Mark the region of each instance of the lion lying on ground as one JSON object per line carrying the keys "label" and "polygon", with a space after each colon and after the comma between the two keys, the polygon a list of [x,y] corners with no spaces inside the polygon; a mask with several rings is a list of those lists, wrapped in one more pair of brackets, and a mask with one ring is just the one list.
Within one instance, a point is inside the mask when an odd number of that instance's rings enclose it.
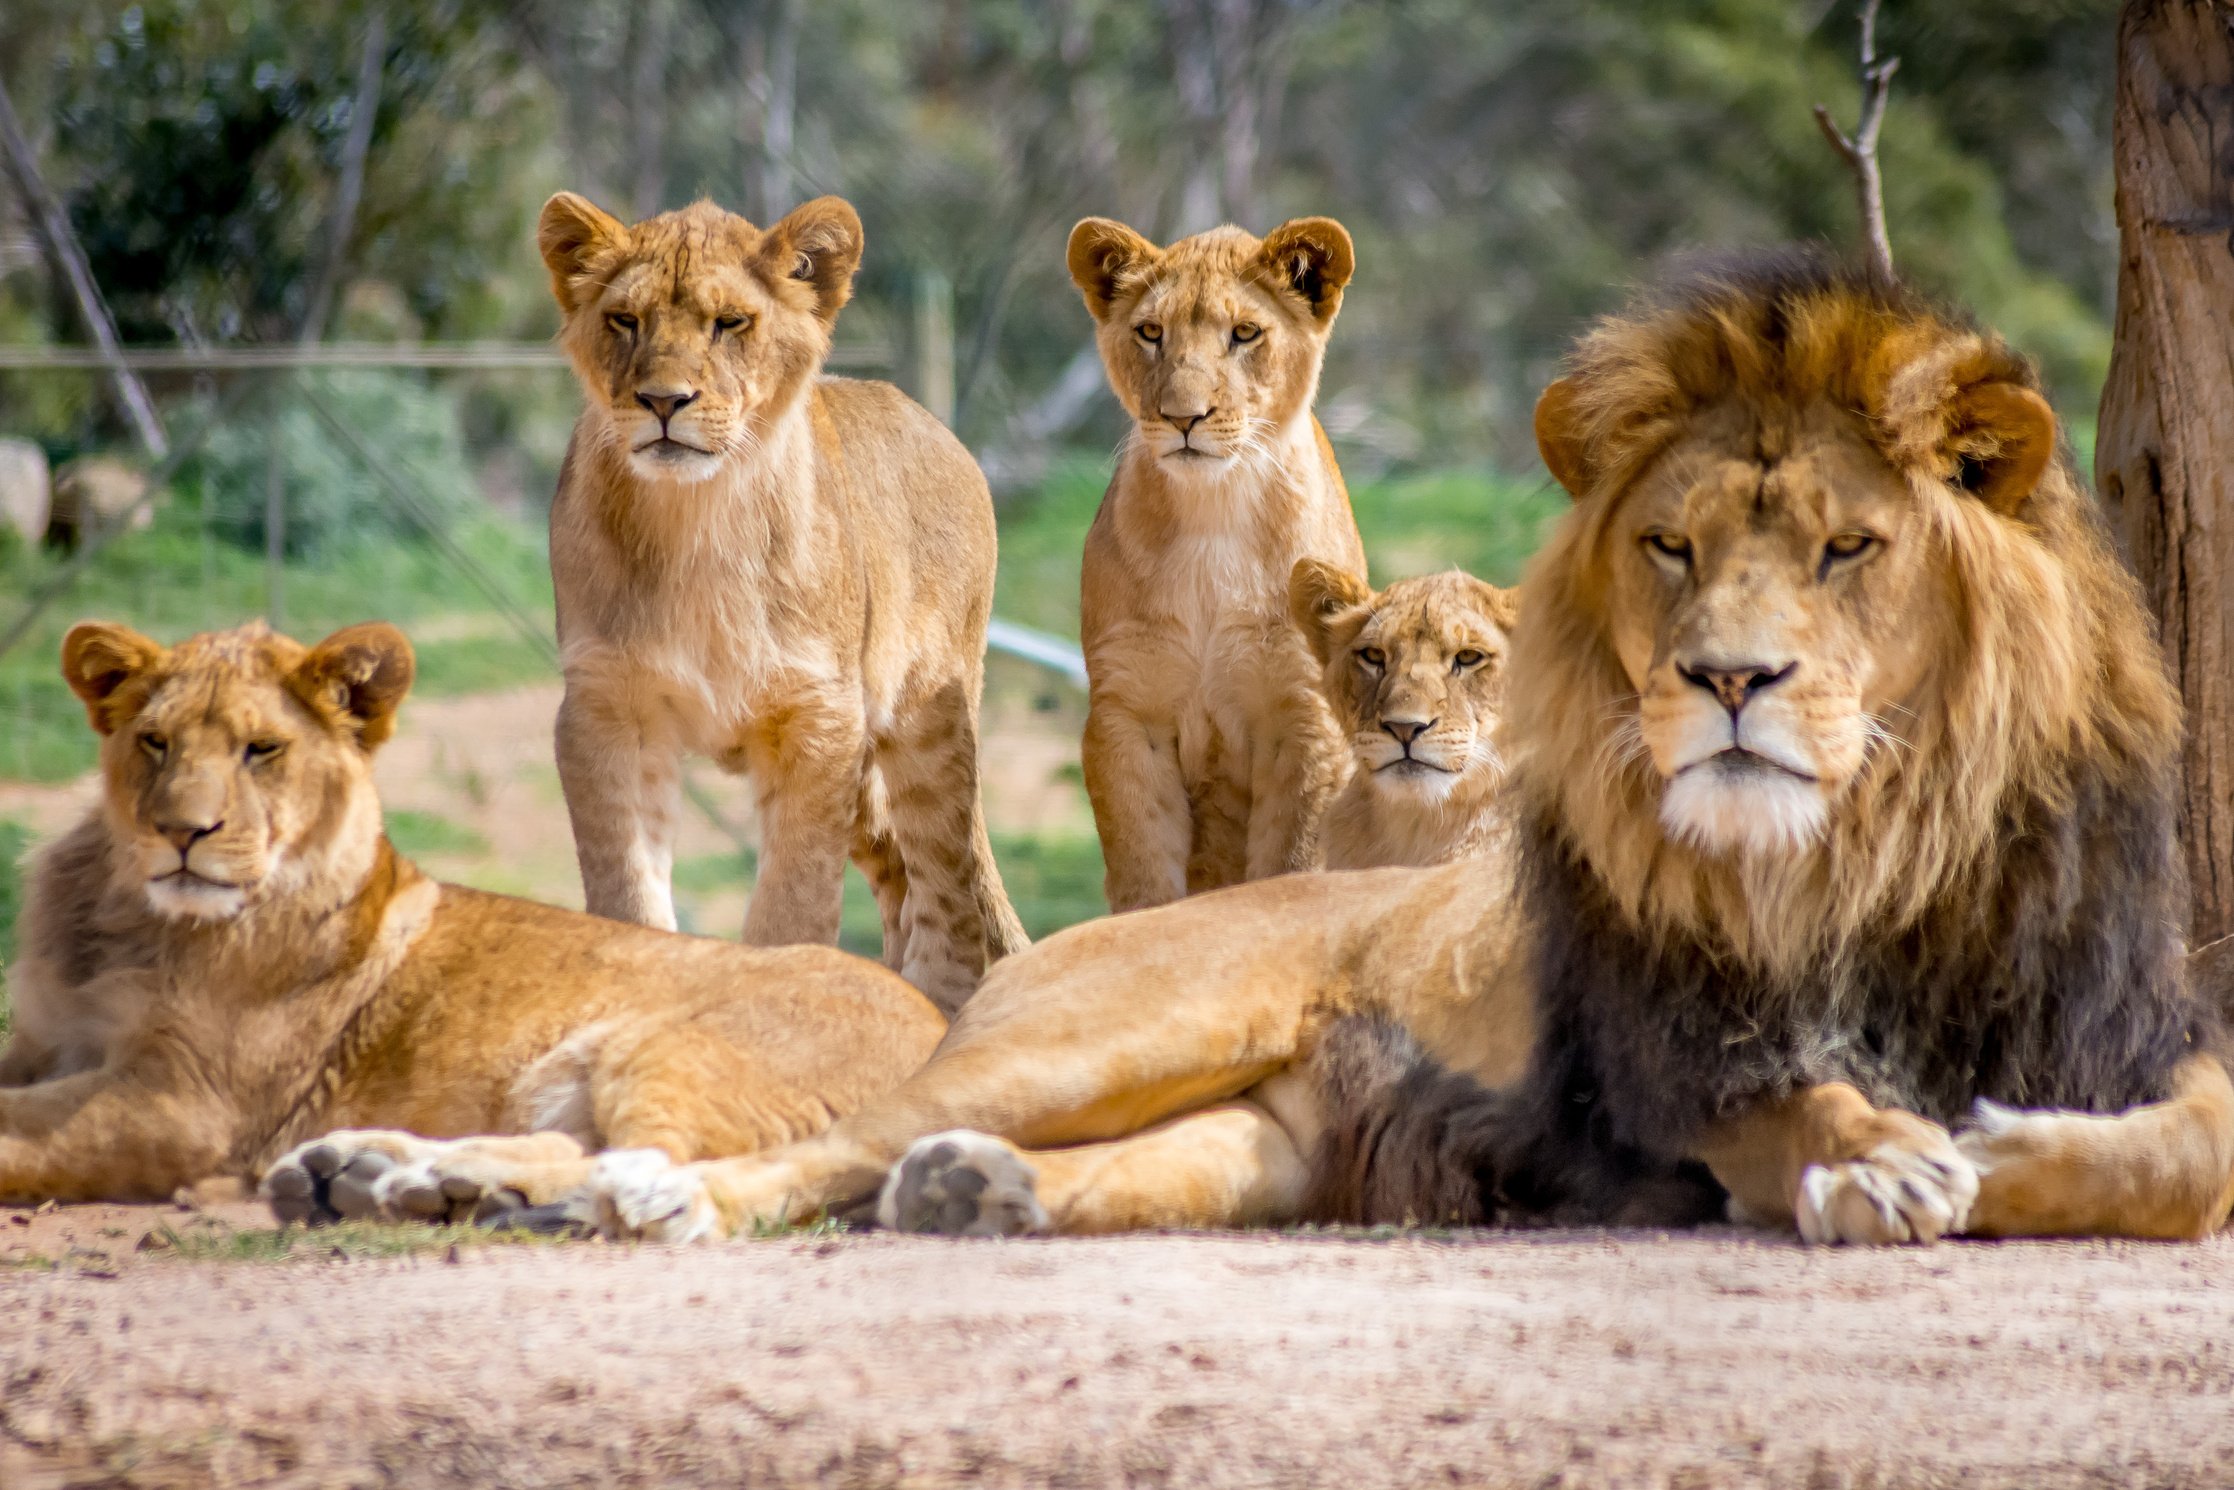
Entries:
{"label": "lion lying on ground", "polygon": [[1891,289],[1794,258],[1706,273],[1594,331],[1538,408],[1542,453],[1577,503],[1527,577],[1504,730],[1521,852],[1429,869],[1289,876],[1075,928],[998,967],[920,1072],[815,1138],[756,1156],[682,1165],[642,1152],[599,1159],[577,1204],[614,1234],[686,1240],[814,1214],[876,1191],[886,1224],[941,1232],[1087,1231],[1330,1218],[1697,1220],[1732,1209],[1815,1241],[1894,1243],[1958,1232],[2196,1237],[2223,1223],[2234,1195],[2234,1104],[2215,1017],[2183,969],[2172,781],[2180,718],[2131,583],[2118,567],[2029,369],[2001,345]]}
{"label": "lion lying on ground", "polygon": [[[369,764],[413,678],[410,645],[388,625],[353,626],[309,650],[257,624],[166,648],[120,626],[83,624],[65,639],[62,669],[102,736],[102,804],[33,862],[13,979],[14,1035],[0,1059],[0,1199],[150,1199],[214,1175],[252,1176],[288,1147],[338,1126],[381,1125],[420,1135],[529,1134],[478,1145],[518,1171],[615,1143],[701,1157],[745,1152],[808,1136],[891,1087],[930,1052],[944,1025],[935,1008],[893,972],[830,949],[761,950],[664,933],[429,881],[387,843]],[[386,1145],[304,1149],[266,1182],[282,1217],[395,1213],[438,1218],[517,1202],[500,1189],[460,1193],[405,1162],[443,1147],[399,1134]]]}
{"label": "lion lying on ground", "polygon": [[1321,688],[1353,751],[1349,778],[1327,811],[1320,835],[1326,868],[1426,867],[1490,851],[1506,837],[1496,792],[1505,772],[1491,738],[1503,705],[1511,629],[1518,616],[1518,595],[1456,571],[1398,581],[1379,593],[1337,566],[1306,558],[1295,565],[1290,584],[1292,619],[1322,667]]}

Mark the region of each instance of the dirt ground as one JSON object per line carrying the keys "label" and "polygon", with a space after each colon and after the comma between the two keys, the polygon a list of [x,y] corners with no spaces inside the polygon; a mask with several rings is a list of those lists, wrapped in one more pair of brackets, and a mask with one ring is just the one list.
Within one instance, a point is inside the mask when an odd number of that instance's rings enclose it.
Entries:
{"label": "dirt ground", "polygon": [[[812,1234],[686,1250],[469,1244],[392,1258],[334,1255],[312,1240],[287,1261],[189,1261],[138,1240],[160,1226],[220,1226],[163,1207],[0,1213],[0,1486],[862,1486],[1000,1485],[1706,1487],[2184,1487],[2234,1484],[2234,1238],[2202,1245],[1950,1244],[1922,1252],[1811,1251],[1734,1232],[1421,1237],[1203,1236],[994,1243]],[[217,1219],[255,1225],[255,1211],[228,1207]]]}

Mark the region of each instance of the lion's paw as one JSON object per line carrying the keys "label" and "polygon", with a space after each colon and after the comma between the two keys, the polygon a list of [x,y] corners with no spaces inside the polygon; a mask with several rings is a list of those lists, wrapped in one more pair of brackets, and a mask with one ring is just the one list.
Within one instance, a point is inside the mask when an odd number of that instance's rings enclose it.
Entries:
{"label": "lion's paw", "polygon": [[1010,1236],[1048,1232],[1051,1220],[1036,1195],[1037,1172],[1014,1148],[986,1134],[957,1129],[918,1140],[889,1173],[876,1209],[881,1226],[895,1231],[960,1236]]}
{"label": "lion's paw", "polygon": [[280,1222],[319,1226],[346,1220],[391,1220],[399,1217],[390,1204],[390,1180],[402,1162],[408,1162],[425,1142],[407,1134],[367,1130],[336,1132],[297,1146],[274,1162],[261,1181],[260,1192]]}
{"label": "lion's paw", "polygon": [[663,1151],[655,1149],[611,1150],[597,1157],[586,1191],[589,1220],[608,1238],[670,1243],[688,1243],[715,1236],[721,1223],[703,1177],[697,1166],[675,1164]]}
{"label": "lion's paw", "polygon": [[1949,1140],[1924,1150],[1894,1141],[1880,1144],[1860,1158],[1828,1166],[1810,1166],[1802,1175],[1795,1211],[1800,1235],[1809,1244],[1887,1245],[1914,1242],[1930,1243],[1964,1228],[1979,1188],[1979,1171]]}

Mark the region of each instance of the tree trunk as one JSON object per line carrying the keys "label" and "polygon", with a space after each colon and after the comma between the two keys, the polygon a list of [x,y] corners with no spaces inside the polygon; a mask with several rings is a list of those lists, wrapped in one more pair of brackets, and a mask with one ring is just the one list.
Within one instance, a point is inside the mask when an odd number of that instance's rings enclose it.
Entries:
{"label": "tree trunk", "polygon": [[2162,646],[2187,710],[2182,836],[2193,888],[2191,945],[2234,932],[2234,598],[2234,240],[2234,7],[2222,0],[2127,0],[2120,22],[2114,146],[2121,253],[2114,351],[2100,410],[2095,474],[2103,499],[2160,625]]}

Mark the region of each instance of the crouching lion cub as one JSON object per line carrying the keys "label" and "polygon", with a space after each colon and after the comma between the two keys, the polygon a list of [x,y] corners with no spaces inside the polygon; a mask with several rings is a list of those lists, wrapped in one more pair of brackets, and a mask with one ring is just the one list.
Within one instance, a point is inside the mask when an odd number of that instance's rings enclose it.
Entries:
{"label": "crouching lion cub", "polygon": [[[354,626],[309,649],[257,624],[167,648],[118,625],[83,624],[65,639],[63,672],[101,734],[102,802],[34,860],[13,981],[15,1032],[0,1060],[0,1199],[152,1199],[213,1175],[252,1176],[301,1143],[265,1180],[282,1219],[364,1215],[466,1216],[521,1204],[543,1175],[561,1190],[583,1180],[587,1151],[615,1144],[707,1158],[802,1139],[890,1088],[929,1054],[945,1027],[936,1009],[893,972],[828,948],[760,950],[655,931],[429,880],[386,841],[370,766],[414,674],[409,643],[388,625]],[[431,1173],[442,1135],[492,1134],[479,1151],[508,1165],[506,1187],[477,1187],[464,1169]],[[374,1125],[406,1131],[303,1144],[310,1135]]]}
{"label": "crouching lion cub", "polygon": [[977,741],[984,647],[994,582],[995,524],[986,482],[964,447],[925,410],[886,384],[818,376],[864,245],[857,213],[836,197],[808,202],[766,231],[705,201],[628,227],[571,193],[546,204],[538,236],[585,399],[551,513],[551,555],[566,685],[556,749],[590,911],[672,930],[672,836],[685,751],[750,774],[756,793],[763,851],[744,931],[754,945],[836,941],[847,857],[861,866],[882,908],[885,960],[950,1013],[971,993],[989,961],[1025,945],[993,860],[980,805]]}
{"label": "crouching lion cub", "polygon": [[1511,629],[1518,616],[1518,592],[1493,586],[1457,570],[1399,581],[1377,594],[1348,572],[1309,558],[1297,563],[1290,582],[1291,612],[1321,666],[1323,694],[1351,743],[1351,776],[1328,810],[1322,831],[1326,868],[1427,867],[1492,851],[1509,836],[1497,796],[1505,768],[1492,740],[1503,709]]}

